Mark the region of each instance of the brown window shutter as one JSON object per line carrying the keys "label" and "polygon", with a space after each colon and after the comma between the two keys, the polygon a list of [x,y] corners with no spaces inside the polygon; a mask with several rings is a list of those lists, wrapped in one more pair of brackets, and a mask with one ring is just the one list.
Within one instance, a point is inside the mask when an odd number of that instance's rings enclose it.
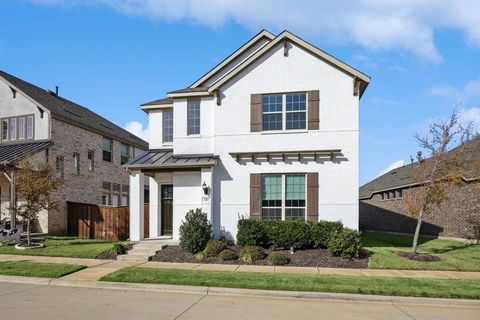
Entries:
{"label": "brown window shutter", "polygon": [[319,128],[319,90],[311,90],[313,91],[308,91],[308,129],[311,130],[318,130]]}
{"label": "brown window shutter", "polygon": [[261,217],[261,174],[250,174],[250,218],[253,219],[260,219]]}
{"label": "brown window shutter", "polygon": [[261,132],[262,130],[262,95],[260,94],[251,94],[251,101],[250,99],[251,105],[251,120],[250,124],[251,132]]}
{"label": "brown window shutter", "polygon": [[307,173],[307,221],[318,221],[319,214],[318,213],[318,204],[319,206],[318,197],[318,172],[312,173]]}

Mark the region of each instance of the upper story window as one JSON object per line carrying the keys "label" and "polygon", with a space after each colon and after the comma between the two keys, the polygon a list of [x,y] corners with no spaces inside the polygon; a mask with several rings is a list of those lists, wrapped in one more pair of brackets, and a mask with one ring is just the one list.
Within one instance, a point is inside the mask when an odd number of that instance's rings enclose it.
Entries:
{"label": "upper story window", "polygon": [[32,115],[28,115],[26,119],[27,123],[26,124],[26,133],[27,139],[32,139],[34,135],[34,118]]}
{"label": "upper story window", "polygon": [[56,158],[55,169],[55,173],[57,178],[63,178],[64,174],[64,158],[61,156],[57,156]]}
{"label": "upper story window", "polygon": [[200,134],[200,100],[189,100],[187,103],[187,134],[190,135],[196,135]]}
{"label": "upper story window", "polygon": [[74,173],[78,175],[80,174],[80,154],[75,152],[73,153],[74,169]]}
{"label": "upper story window", "polygon": [[2,141],[11,141],[18,140],[33,139],[34,135],[34,119],[33,115],[23,115],[21,116],[5,118],[1,120],[1,137]]}
{"label": "upper story window", "polygon": [[103,150],[103,160],[108,162],[112,162],[113,140],[107,138],[103,138],[102,144]]}
{"label": "upper story window", "polygon": [[9,139],[12,140],[16,140],[17,138],[17,125],[16,127],[17,122],[17,118],[10,118],[9,121]]}
{"label": "upper story window", "polygon": [[92,150],[88,150],[87,155],[88,163],[88,167],[89,171],[93,171],[94,169],[94,151]]}
{"label": "upper story window", "polygon": [[273,175],[262,175],[261,183],[262,191],[262,219],[281,219],[283,220],[291,218],[305,218],[306,208],[306,179],[304,174],[287,174],[283,175],[279,174]]}
{"label": "upper story window", "polygon": [[262,123],[263,131],[299,130],[303,130],[306,129],[307,109],[307,92],[298,92],[294,93],[276,94],[262,95]]}
{"label": "upper story window", "polygon": [[173,111],[164,111],[163,114],[163,143],[169,143],[173,142]]}
{"label": "upper story window", "polygon": [[6,141],[7,139],[8,141],[9,125],[8,119],[2,119],[1,124],[2,122],[2,140]]}
{"label": "upper story window", "polygon": [[19,117],[18,120],[18,139],[25,139],[25,117]]}
{"label": "upper story window", "polygon": [[121,144],[120,151],[121,157],[120,162],[122,165],[126,163],[130,160],[129,153],[130,155],[130,149],[129,145],[123,144]]}

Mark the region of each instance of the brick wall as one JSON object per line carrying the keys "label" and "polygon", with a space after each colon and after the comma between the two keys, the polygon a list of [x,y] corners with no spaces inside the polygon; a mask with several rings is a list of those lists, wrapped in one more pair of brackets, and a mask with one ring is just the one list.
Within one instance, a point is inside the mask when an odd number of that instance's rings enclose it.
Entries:
{"label": "brick wall", "polygon": [[[464,182],[456,186],[450,187],[446,190],[447,197],[439,207],[435,207],[431,214],[426,216],[423,221],[422,226],[421,233],[427,235],[467,238],[471,232],[472,225],[469,221],[469,217],[480,217],[480,181],[478,181],[468,183]],[[370,230],[385,231],[407,233],[413,233],[416,225],[416,219],[405,213],[404,205],[402,199],[382,200],[380,194],[374,194],[371,199],[360,200],[359,224],[361,230]],[[415,192],[418,188],[413,188],[402,191],[406,194],[409,192]]]}

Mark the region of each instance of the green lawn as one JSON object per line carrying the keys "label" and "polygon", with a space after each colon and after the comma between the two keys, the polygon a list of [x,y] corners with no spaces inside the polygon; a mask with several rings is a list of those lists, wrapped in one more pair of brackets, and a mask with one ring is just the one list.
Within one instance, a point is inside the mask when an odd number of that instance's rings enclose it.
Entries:
{"label": "green lawn", "polygon": [[38,277],[57,278],[80,270],[86,268],[86,266],[78,265],[67,264],[47,263],[40,263],[28,261],[2,261],[0,264],[0,274],[3,275],[28,276],[29,277]]}
{"label": "green lawn", "polygon": [[9,243],[4,246],[0,246],[0,254],[31,255],[33,255],[67,257],[88,258],[94,258],[101,253],[111,249],[116,242],[88,239],[82,239],[71,237],[45,237],[44,243],[46,247],[41,249],[19,250],[15,248],[13,243]]}
{"label": "green lawn", "polygon": [[470,271],[480,271],[480,245],[470,245],[459,241],[439,239],[421,238],[418,252],[433,254],[438,256],[442,260],[435,262],[424,262],[414,261],[398,256],[395,252],[402,251],[410,251],[413,236],[391,235],[372,233],[362,233],[362,241],[364,248],[371,252],[368,264],[369,268],[382,269],[404,269],[447,270]]}
{"label": "green lawn", "polygon": [[341,276],[319,275],[308,275],[280,273],[255,273],[220,271],[204,271],[169,269],[156,269],[136,267],[125,268],[103,277],[102,281],[182,285],[240,288],[274,290],[305,291],[346,293],[408,296],[457,298],[480,299],[480,281],[451,279],[429,279],[385,277]]}

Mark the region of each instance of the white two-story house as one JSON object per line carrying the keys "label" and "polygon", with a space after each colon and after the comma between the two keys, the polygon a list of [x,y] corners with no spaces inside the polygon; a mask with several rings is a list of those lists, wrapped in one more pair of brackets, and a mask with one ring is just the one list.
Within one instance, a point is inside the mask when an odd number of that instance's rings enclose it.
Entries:
{"label": "white two-story house", "polygon": [[216,237],[223,233],[235,240],[238,220],[242,218],[261,219],[284,219],[300,217],[308,221],[327,220],[340,220],[350,228],[358,229],[359,101],[370,81],[368,76],[287,31],[276,36],[265,30],[255,36],[211,70],[185,89],[169,92],[166,98],[143,104],[142,108],[149,116],[150,139],[149,152],[129,162],[131,192],[130,213],[130,238],[135,242],[144,238],[144,181],[148,178],[150,191],[149,238],[171,237],[178,241],[180,224],[190,209],[200,208],[208,214]]}

